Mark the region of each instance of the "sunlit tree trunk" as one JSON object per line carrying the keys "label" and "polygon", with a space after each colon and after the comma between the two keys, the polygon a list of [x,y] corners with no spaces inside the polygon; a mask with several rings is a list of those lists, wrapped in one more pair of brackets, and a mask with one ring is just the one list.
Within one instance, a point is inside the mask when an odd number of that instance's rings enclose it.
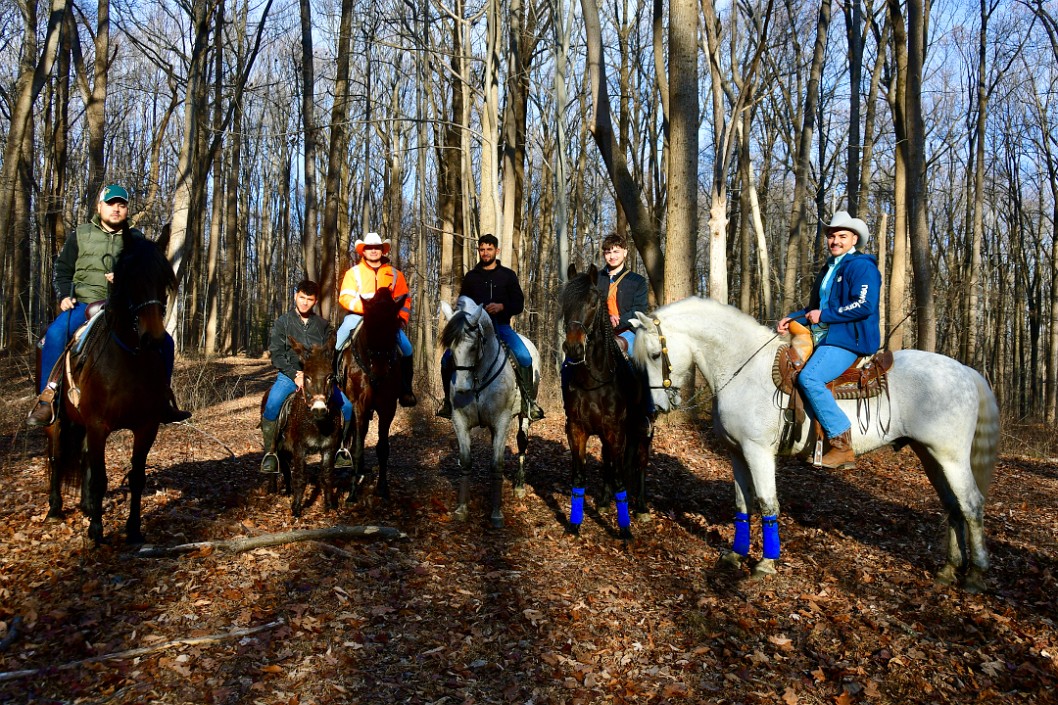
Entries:
{"label": "sunlit tree trunk", "polygon": [[301,36],[301,116],[304,129],[303,139],[304,205],[304,227],[301,246],[305,270],[310,276],[315,276],[316,271],[317,217],[318,208],[317,199],[317,178],[316,167],[318,144],[318,128],[315,115],[315,81],[314,48],[312,29],[311,0],[299,0]]}

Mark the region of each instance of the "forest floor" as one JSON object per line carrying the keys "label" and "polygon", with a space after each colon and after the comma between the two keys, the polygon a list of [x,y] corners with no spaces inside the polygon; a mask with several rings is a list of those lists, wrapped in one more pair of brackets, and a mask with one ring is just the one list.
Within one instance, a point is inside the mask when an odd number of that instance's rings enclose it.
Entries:
{"label": "forest floor", "polygon": [[[547,418],[531,428],[527,496],[517,500],[506,484],[504,529],[487,527],[485,432],[476,432],[471,519],[453,521],[457,461],[451,423],[433,418],[434,399],[398,413],[392,439],[390,502],[371,496],[329,513],[316,494],[299,521],[291,518],[289,497],[267,493],[259,478],[258,400],[272,380],[267,361],[233,357],[205,364],[181,363],[178,384],[200,392],[191,424],[163,428],[149,458],[143,513],[147,541],[163,546],[341,525],[377,525],[400,529],[405,538],[289,543],[236,553],[202,550],[176,557],[141,558],[123,544],[130,435],[119,432],[109,443],[104,523],[111,545],[92,547],[82,514],[70,510],[63,522],[47,522],[45,435],[21,424],[32,400],[28,378],[0,404],[0,703],[247,703],[275,705],[342,703],[884,703],[1058,703],[1058,470],[1053,431],[1036,431],[1043,450],[1007,429],[986,511],[992,563],[987,594],[974,595],[933,582],[944,559],[944,524],[940,504],[913,453],[885,450],[860,459],[856,472],[824,472],[797,460],[783,461],[778,476],[783,552],[778,574],[761,581],[715,565],[733,535],[731,466],[705,420],[662,420],[657,430],[647,482],[653,520],[633,524],[634,540],[625,545],[617,538],[613,511],[597,511],[590,497],[600,486],[595,460],[581,538],[567,536],[569,457],[560,405],[550,397]],[[760,556],[759,518],[755,518],[752,555]]]}

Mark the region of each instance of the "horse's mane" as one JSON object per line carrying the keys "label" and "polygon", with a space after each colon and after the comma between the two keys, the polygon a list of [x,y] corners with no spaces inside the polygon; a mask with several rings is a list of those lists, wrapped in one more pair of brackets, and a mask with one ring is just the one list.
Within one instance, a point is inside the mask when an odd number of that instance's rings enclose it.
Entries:
{"label": "horse's mane", "polygon": [[596,284],[588,272],[582,272],[570,278],[562,288],[559,295],[559,302],[563,319],[569,321],[573,313],[574,308],[592,297],[598,297]]}
{"label": "horse's mane", "polygon": [[132,234],[127,230],[122,234],[123,243],[121,252],[114,266],[114,282],[110,297],[121,304],[127,305],[139,303],[158,297],[162,287],[167,292],[175,290],[177,281],[171,265],[162,250],[152,241],[140,236]]}
{"label": "horse's mane", "polygon": [[[775,331],[762,325],[754,318],[735,307],[704,297],[693,296],[660,307],[652,313],[652,317],[663,321],[664,332],[675,331],[687,332],[708,329],[717,332],[717,337],[725,339],[727,346],[733,349],[745,348],[748,354],[771,338],[775,338]],[[636,362],[642,366],[646,361],[641,356],[645,351],[638,345],[633,348]],[[774,345],[782,343],[777,338]]]}
{"label": "horse's mane", "polygon": [[465,311],[460,310],[455,312],[444,327],[441,336],[441,344],[447,348],[451,348],[456,342],[462,338],[468,325],[468,317]]}

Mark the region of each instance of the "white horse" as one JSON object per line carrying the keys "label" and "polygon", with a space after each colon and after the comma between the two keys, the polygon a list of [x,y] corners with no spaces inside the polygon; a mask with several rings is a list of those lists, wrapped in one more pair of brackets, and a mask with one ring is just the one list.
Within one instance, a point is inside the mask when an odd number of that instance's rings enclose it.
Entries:
{"label": "white horse", "polygon": [[[668,411],[679,404],[679,391],[696,365],[714,392],[714,427],[718,436],[731,446],[736,508],[735,543],[723,560],[738,566],[749,551],[749,508],[751,501],[763,517],[764,558],[753,567],[756,576],[774,573],[779,551],[775,471],[783,420],[777,402],[785,407],[786,395],[777,396],[771,372],[777,349],[785,342],[745,313],[712,300],[693,297],[662,307],[649,316],[639,315],[634,355],[648,373],[658,411]],[[919,456],[948,516],[948,558],[937,579],[947,585],[962,579],[965,590],[983,591],[989,563],[983,528],[985,499],[994,468],[999,432],[999,413],[996,399],[981,374],[944,355],[912,350],[894,352],[894,364],[889,373],[889,394],[870,400],[873,420],[864,432],[857,421],[855,400],[838,402],[852,422],[852,444],[857,455],[885,446],[910,445]],[[791,454],[804,454],[810,443],[810,418],[796,432]]]}
{"label": "white horse", "polygon": [[[496,529],[503,526],[502,499],[504,456],[511,421],[517,416],[518,468],[513,482],[515,496],[523,497],[525,493],[525,458],[528,441],[529,418],[521,414],[522,402],[515,371],[485,309],[466,296],[460,296],[455,312],[447,302],[441,302],[441,310],[447,321],[442,337],[442,344],[452,352],[455,372],[449,393],[452,410],[452,420],[458,443],[461,475],[455,518],[465,520],[468,514],[467,499],[471,466],[471,430],[477,427],[489,428],[492,440],[492,455],[490,463],[492,512],[490,521]],[[525,337],[521,337],[532,357],[534,369],[540,370],[540,358],[536,346]]]}

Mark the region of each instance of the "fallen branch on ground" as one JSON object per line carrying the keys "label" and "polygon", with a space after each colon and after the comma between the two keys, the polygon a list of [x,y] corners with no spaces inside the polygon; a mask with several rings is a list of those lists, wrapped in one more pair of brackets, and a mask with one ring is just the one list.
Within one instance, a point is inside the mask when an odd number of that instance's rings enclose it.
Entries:
{"label": "fallen branch on ground", "polygon": [[180,639],[161,643],[150,646],[97,656],[55,666],[49,666],[44,668],[5,672],[0,672],[0,682],[49,673],[55,671],[70,670],[86,664],[110,660],[116,660],[132,658],[145,655],[179,646],[197,645],[213,643],[234,638],[239,638],[275,628],[284,624],[284,620],[277,620],[257,627],[237,629],[226,633]]}
{"label": "fallen branch on ground", "polygon": [[229,553],[236,553],[261,548],[302,541],[340,540],[369,538],[389,540],[403,538],[408,535],[395,528],[375,526],[353,526],[339,525],[327,528],[296,530],[228,540],[197,542],[168,547],[164,546],[142,546],[135,555],[144,558],[167,557],[197,552],[211,553],[215,551]]}

